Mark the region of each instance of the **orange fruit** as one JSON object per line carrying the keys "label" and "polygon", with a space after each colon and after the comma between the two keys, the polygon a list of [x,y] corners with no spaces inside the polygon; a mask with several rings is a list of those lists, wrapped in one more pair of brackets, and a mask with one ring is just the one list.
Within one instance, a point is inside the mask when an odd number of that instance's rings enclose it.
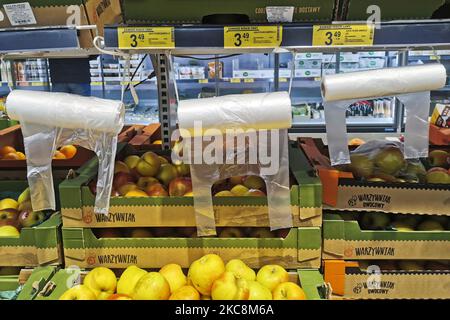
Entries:
{"label": "orange fruit", "polygon": [[1,159],[6,160],[18,160],[20,159],[16,152],[12,152],[7,154]]}
{"label": "orange fruit", "polygon": [[16,153],[20,160],[25,160],[26,158],[25,154],[21,152],[16,152]]}
{"label": "orange fruit", "polygon": [[55,150],[55,153],[53,157],[53,159],[66,159],[66,156],[61,152],[57,150],[56,152]]}
{"label": "orange fruit", "polygon": [[76,155],[77,151],[77,148],[75,146],[71,145],[66,145],[61,148],[60,149],[59,151],[64,154],[67,159],[71,159],[72,158]]}
{"label": "orange fruit", "polygon": [[0,157],[3,157],[10,153],[14,153],[16,152],[15,148],[14,148],[10,146],[2,146],[4,147],[0,148]]}

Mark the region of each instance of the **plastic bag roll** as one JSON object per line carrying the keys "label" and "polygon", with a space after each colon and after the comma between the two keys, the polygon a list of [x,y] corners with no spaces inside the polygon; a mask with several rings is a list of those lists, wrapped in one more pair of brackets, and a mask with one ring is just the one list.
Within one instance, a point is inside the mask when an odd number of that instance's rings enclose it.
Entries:
{"label": "plastic bag roll", "polygon": [[96,198],[94,212],[108,214],[114,169],[114,162],[117,145],[117,136],[124,124],[124,107],[122,102],[75,95],[64,93],[57,93],[17,90],[10,93],[5,104],[9,118],[20,121],[24,142],[27,165],[27,177],[30,190],[32,207],[34,211],[55,210],[55,196],[53,187],[52,164],[52,158],[56,149],[61,146],[69,144],[75,144],[94,151],[98,155],[99,163]]}
{"label": "plastic bag roll", "polygon": [[8,95],[6,104],[8,116],[13,120],[24,121],[30,123],[68,129],[92,129],[101,132],[108,132],[114,134],[118,134],[123,125],[124,113],[124,107],[122,102],[91,97],[86,97],[64,93],[56,93],[22,90],[15,90]]}
{"label": "plastic bag roll", "polygon": [[[272,93],[266,93],[239,95],[229,95],[225,96],[201,99],[184,100],[179,102],[178,111],[178,119],[180,128],[188,130],[192,136],[209,135],[205,131],[209,129],[217,129],[224,133],[229,129],[253,129],[257,130],[266,129],[285,129],[290,128],[292,123],[290,98],[288,92],[274,92]],[[196,122],[201,123],[202,131],[194,130]]]}
{"label": "plastic bag roll", "polygon": [[427,91],[440,89],[445,86],[446,80],[446,69],[442,64],[434,63],[436,64],[419,65],[393,68],[388,68],[375,70],[329,75],[324,76],[321,85],[322,95],[325,101],[333,101],[354,99],[375,97],[390,96],[402,94]]}

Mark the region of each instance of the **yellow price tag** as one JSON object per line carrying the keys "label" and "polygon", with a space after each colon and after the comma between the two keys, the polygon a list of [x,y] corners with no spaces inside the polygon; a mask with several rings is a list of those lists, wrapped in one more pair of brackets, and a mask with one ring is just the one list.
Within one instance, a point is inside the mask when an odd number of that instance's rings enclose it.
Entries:
{"label": "yellow price tag", "polygon": [[431,55],[430,58],[430,60],[439,60],[440,58],[440,56],[436,55]]}
{"label": "yellow price tag", "polygon": [[240,83],[241,81],[241,79],[239,78],[231,78],[230,81],[230,83]]}
{"label": "yellow price tag", "polygon": [[375,30],[374,25],[368,24],[363,24],[359,25],[315,25],[313,28],[313,46],[372,46],[374,41],[374,36]]}
{"label": "yellow price tag", "polygon": [[120,49],[140,49],[163,48],[175,48],[175,44],[174,27],[117,27],[118,39],[118,44]]}
{"label": "yellow price tag", "polygon": [[33,82],[32,81],[31,86],[44,86],[44,83],[42,82]]}
{"label": "yellow price tag", "polygon": [[94,86],[98,86],[102,85],[102,82],[91,82],[91,85]]}
{"label": "yellow price tag", "polygon": [[224,48],[253,48],[257,47],[266,48],[271,48],[280,47],[282,40],[282,26],[224,26]]}
{"label": "yellow price tag", "polygon": [[247,83],[253,83],[254,81],[254,79],[250,78],[248,79],[244,79],[244,82]]}
{"label": "yellow price tag", "polygon": [[200,79],[199,78],[198,83],[208,83],[208,79]]}
{"label": "yellow price tag", "polygon": [[287,82],[287,78],[281,77],[283,78],[279,78],[279,82]]}

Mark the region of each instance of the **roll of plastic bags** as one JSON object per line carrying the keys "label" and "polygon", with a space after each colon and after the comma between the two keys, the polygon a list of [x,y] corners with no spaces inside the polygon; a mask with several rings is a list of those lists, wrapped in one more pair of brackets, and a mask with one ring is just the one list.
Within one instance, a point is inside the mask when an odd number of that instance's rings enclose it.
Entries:
{"label": "roll of plastic bags", "polygon": [[[257,175],[262,177],[266,185],[270,226],[272,230],[292,227],[292,218],[290,200],[288,142],[288,134],[287,130],[291,125],[291,103],[288,93],[284,92],[238,95],[233,95],[202,99],[179,101],[178,115],[180,134],[183,138],[183,161],[190,164],[196,218],[197,232],[199,236],[216,235],[211,189],[213,182],[233,176]],[[205,154],[211,157],[204,158]]]}
{"label": "roll of plastic bags", "polygon": [[405,135],[405,159],[414,159],[428,156],[429,125],[428,120],[430,101],[430,90],[437,90],[446,85],[446,68],[440,64],[420,65],[392,68],[323,76],[321,87],[324,104],[327,135],[331,165],[337,165],[350,163],[350,157],[348,146],[345,111],[352,104],[362,99],[368,99],[386,96],[395,96],[405,107],[406,112]]}
{"label": "roll of plastic bags", "polygon": [[51,209],[55,210],[55,199],[51,164],[53,155],[56,149],[62,145],[73,144],[81,146],[94,151],[99,159],[97,191],[94,209],[96,213],[108,214],[114,167],[114,163],[117,145],[117,136],[124,124],[124,107],[123,102],[63,93],[42,92],[22,90],[15,90],[8,95],[6,102],[6,109],[9,117],[14,120],[20,121],[24,140],[25,152],[27,156],[27,176],[31,194],[32,207],[34,211]]}

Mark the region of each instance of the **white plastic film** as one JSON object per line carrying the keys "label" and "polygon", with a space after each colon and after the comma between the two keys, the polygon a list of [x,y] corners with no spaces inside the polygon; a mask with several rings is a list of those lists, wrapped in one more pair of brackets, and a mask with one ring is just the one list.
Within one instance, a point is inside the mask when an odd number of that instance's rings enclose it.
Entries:
{"label": "white plastic film", "polygon": [[109,204],[114,168],[114,161],[117,145],[117,136],[124,124],[124,105],[119,101],[115,101],[63,93],[40,92],[21,90],[15,90],[8,95],[6,102],[7,113],[11,119],[20,121],[24,140],[25,152],[27,156],[27,176],[31,194],[32,206],[34,211],[51,209],[55,211],[55,200],[51,164],[53,155],[56,149],[62,145],[73,144],[81,146],[94,151],[99,159],[99,163],[95,212],[107,214],[109,209]]}
{"label": "white plastic film", "polygon": [[234,176],[255,175],[259,176],[265,181],[267,197],[270,227],[273,230],[293,227],[290,200],[288,142],[288,134],[287,127],[291,125],[291,105],[289,96],[286,92],[278,93],[235,95],[189,101],[180,101],[178,110],[180,133],[183,138],[183,161],[190,164],[196,217],[197,230],[198,236],[208,236],[216,234],[215,221],[212,199],[211,189],[214,182]]}
{"label": "white plastic film", "polygon": [[350,105],[362,99],[368,99],[396,95],[400,102],[404,105],[407,117],[405,126],[405,159],[414,159],[428,156],[428,143],[429,131],[428,116],[430,101],[430,90],[442,88],[446,81],[446,68],[439,64],[412,66],[324,76],[322,83],[322,94],[324,101],[324,105],[330,160],[332,165],[350,164],[350,156],[347,137],[345,112]]}
{"label": "white plastic film", "polygon": [[447,76],[445,67],[441,64],[436,63],[434,64],[418,65],[394,68],[388,68],[366,71],[328,75],[323,76],[321,87],[323,99],[328,102],[332,101],[356,99],[371,97],[393,96],[394,95],[428,91],[440,89],[445,85]]}
{"label": "white plastic film", "polygon": [[[292,124],[291,107],[290,95],[286,92],[274,92],[272,93],[265,93],[238,95],[231,95],[201,99],[184,100],[179,102],[178,111],[178,119],[180,128],[187,129],[192,136],[204,135],[205,131],[209,129],[213,129],[220,130],[223,134],[228,129],[240,129],[244,130],[251,129],[257,130],[284,129],[290,128]],[[195,122],[201,122],[204,131],[194,130]]]}

